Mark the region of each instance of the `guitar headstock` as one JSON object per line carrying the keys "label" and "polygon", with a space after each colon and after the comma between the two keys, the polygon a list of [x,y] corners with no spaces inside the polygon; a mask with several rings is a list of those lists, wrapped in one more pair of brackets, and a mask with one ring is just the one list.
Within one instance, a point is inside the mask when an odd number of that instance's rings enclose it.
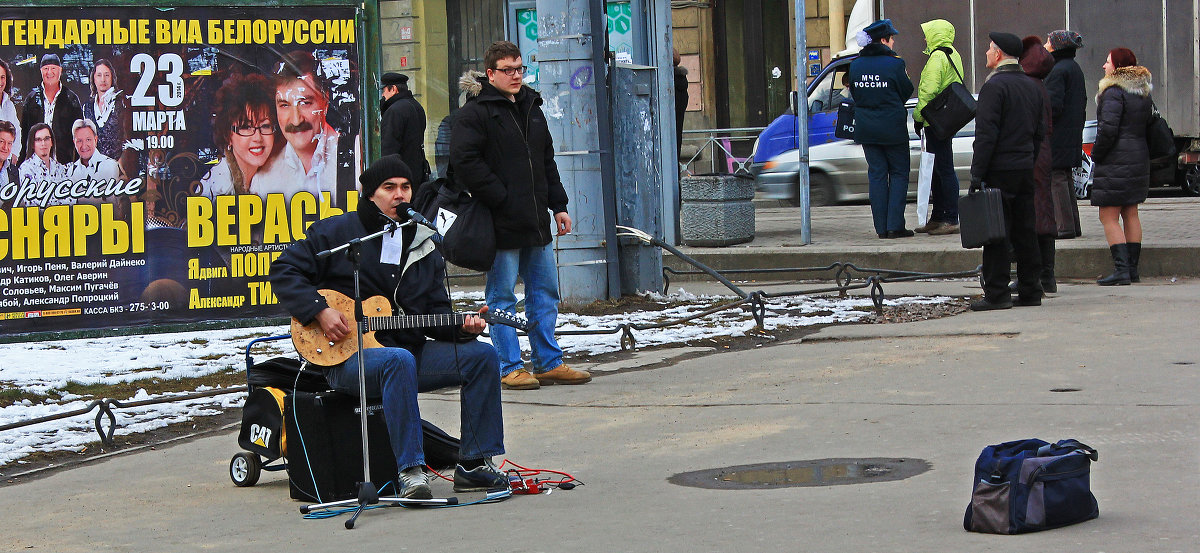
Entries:
{"label": "guitar headstock", "polygon": [[483,319],[490,324],[498,324],[508,326],[523,331],[527,331],[529,326],[527,320],[513,313],[502,311],[489,309],[483,315]]}

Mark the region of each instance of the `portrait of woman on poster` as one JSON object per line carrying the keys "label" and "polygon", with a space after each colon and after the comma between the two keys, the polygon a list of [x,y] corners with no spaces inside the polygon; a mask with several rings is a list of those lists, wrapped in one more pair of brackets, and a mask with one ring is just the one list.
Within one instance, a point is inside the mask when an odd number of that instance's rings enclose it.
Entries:
{"label": "portrait of woman on poster", "polygon": [[15,164],[20,158],[23,148],[22,138],[20,130],[21,126],[12,96],[13,81],[11,67],[7,61],[0,59],[0,119],[8,121],[14,125],[16,134],[9,159]]}
{"label": "portrait of woman on poster", "polygon": [[[44,123],[36,123],[30,129],[25,149],[28,156],[20,166],[18,170],[21,181],[30,183],[59,182],[67,178],[67,168],[55,158],[56,150],[52,131],[50,126]],[[50,198],[45,205],[62,205],[75,203],[73,198],[62,199],[56,198]],[[19,207],[34,205],[32,201],[26,200]]]}
{"label": "portrait of woman on poster", "polygon": [[219,195],[240,194],[257,194],[265,198],[265,192],[254,188],[254,176],[267,169],[277,156],[283,144],[275,117],[272,80],[260,75],[233,75],[217,90],[213,107],[215,113],[213,126],[214,144],[221,152],[222,158],[201,181],[199,194],[212,198]]}
{"label": "portrait of woman on poster", "polygon": [[117,76],[112,63],[106,59],[96,60],[90,76],[91,99],[84,105],[84,117],[95,122],[99,131],[97,139],[97,151],[115,160],[119,160],[125,141],[125,131],[123,120],[126,110],[123,104],[122,91],[117,89]]}

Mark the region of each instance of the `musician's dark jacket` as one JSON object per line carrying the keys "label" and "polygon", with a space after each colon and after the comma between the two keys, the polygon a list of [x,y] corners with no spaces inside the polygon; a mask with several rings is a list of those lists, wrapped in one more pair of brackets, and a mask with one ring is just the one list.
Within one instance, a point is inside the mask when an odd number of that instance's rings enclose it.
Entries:
{"label": "musician's dark jacket", "polygon": [[[354,287],[352,264],[342,252],[320,259],[315,254],[382,229],[387,219],[372,201],[361,199],[357,211],[317,221],[308,229],[306,238],[290,245],[272,264],[269,279],[274,293],[286,311],[303,324],[308,324],[328,305],[316,290],[323,288],[334,289],[353,299]],[[432,231],[424,227],[410,225],[400,230],[404,235],[407,254],[402,266],[380,262],[382,241],[378,238],[362,243],[360,282],[363,299],[378,295],[389,298],[395,315],[452,313],[451,304],[444,285],[445,265],[431,238]],[[384,346],[401,347],[417,353],[427,337],[437,340],[464,342],[475,339],[476,335],[463,332],[460,327],[445,327],[378,331],[375,336]]]}

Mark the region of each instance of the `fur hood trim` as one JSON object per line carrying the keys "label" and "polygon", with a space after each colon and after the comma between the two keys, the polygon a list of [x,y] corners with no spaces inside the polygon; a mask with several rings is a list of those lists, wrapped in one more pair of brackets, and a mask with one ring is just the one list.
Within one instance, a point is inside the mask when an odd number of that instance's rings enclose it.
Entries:
{"label": "fur hood trim", "polygon": [[1149,96],[1153,88],[1152,83],[1152,76],[1149,70],[1142,66],[1131,66],[1116,69],[1111,75],[1104,77],[1100,82],[1097,100],[1105,90],[1113,86],[1117,86],[1129,93],[1145,97]]}
{"label": "fur hood trim", "polygon": [[458,82],[459,89],[470,97],[475,97],[479,95],[483,87],[483,82],[486,82],[486,73],[476,70],[467,70],[460,78]]}

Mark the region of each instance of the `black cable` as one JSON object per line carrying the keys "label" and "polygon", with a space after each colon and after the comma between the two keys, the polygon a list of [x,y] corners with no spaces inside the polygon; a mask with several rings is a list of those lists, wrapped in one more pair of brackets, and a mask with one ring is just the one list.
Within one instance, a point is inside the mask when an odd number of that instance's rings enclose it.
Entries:
{"label": "black cable", "polygon": [[[465,426],[470,426],[470,432],[472,439],[473,445],[477,450],[481,449],[479,445],[477,433],[472,422],[468,418],[463,416],[462,404],[464,400],[462,396],[462,388],[465,383],[460,383],[460,430],[464,435],[460,437],[459,456],[458,464],[461,464],[464,459],[462,453],[463,449],[462,442],[466,439],[465,432],[462,432]],[[454,312],[454,304],[449,279],[449,275],[445,260],[443,259],[443,284],[445,288],[451,311]],[[452,348],[454,352],[455,362],[455,367],[459,372],[459,377],[462,381],[462,376],[458,351],[458,340],[451,340]],[[477,336],[474,340],[479,340]]]}

